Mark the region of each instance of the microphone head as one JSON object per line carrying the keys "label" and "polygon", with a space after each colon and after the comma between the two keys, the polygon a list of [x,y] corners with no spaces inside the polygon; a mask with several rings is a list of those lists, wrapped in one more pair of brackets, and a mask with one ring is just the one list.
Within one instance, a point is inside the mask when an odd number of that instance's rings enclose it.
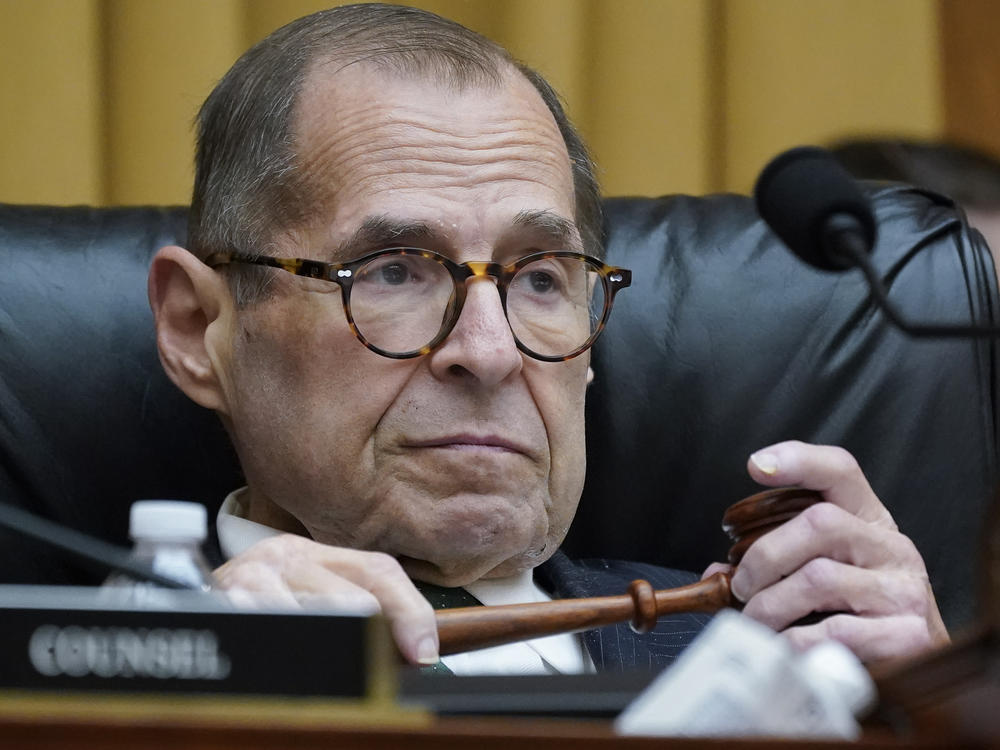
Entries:
{"label": "microphone head", "polygon": [[767,224],[799,258],[815,267],[827,270],[843,270],[854,265],[854,261],[840,250],[846,232],[855,243],[860,242],[869,253],[875,242],[876,227],[871,207],[854,178],[826,151],[816,147],[798,147],[780,154],[767,165],[758,178],[754,191],[757,210]]}

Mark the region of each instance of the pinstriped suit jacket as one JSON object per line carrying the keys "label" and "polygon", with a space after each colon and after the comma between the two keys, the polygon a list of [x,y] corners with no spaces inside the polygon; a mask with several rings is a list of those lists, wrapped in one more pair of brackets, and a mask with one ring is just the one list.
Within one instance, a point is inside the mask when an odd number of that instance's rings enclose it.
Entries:
{"label": "pinstriped suit jacket", "polygon": [[[669,665],[711,619],[709,614],[690,613],[662,617],[653,631],[643,634],[634,633],[627,622],[584,632],[583,639],[598,671],[621,671],[629,669],[645,669],[657,671]],[[555,598],[606,596],[624,594],[632,580],[643,577],[656,589],[682,586],[696,581],[699,577],[688,572],[674,570],[649,564],[599,559],[573,560],[559,551],[550,560],[535,569],[535,580]]]}

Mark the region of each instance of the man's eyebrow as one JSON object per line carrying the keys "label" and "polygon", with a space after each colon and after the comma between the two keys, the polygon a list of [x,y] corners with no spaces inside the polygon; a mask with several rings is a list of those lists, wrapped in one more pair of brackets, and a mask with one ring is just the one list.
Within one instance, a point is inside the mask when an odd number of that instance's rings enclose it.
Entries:
{"label": "man's eyebrow", "polygon": [[[333,248],[333,258],[338,261],[355,258],[383,248],[397,246],[426,246],[440,240],[440,235],[427,223],[414,220],[397,219],[384,215],[368,216],[353,234]],[[518,213],[513,220],[514,227],[533,231],[543,235],[560,246],[581,246],[579,231],[575,223],[552,211],[546,210],[526,210]]]}
{"label": "man's eyebrow", "polygon": [[534,230],[543,233],[550,239],[564,245],[580,245],[581,241],[578,229],[575,223],[554,212],[547,210],[532,210],[519,212],[515,217],[514,222],[515,227]]}
{"label": "man's eyebrow", "polygon": [[394,219],[384,215],[367,217],[358,229],[348,238],[333,248],[333,257],[338,260],[357,257],[385,247],[412,245],[420,245],[438,236],[430,226],[424,222]]}

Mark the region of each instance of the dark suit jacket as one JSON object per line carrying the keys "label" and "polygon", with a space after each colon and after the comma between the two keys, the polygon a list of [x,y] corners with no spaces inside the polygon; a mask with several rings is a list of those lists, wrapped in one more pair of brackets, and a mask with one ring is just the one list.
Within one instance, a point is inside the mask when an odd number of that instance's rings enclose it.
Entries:
{"label": "dark suit jacket", "polygon": [[[658,670],[669,665],[710,620],[710,615],[692,613],[662,617],[651,632],[643,634],[634,633],[627,622],[583,632],[584,641],[598,671],[622,671],[628,669]],[[677,587],[695,582],[699,578],[694,574],[642,563],[600,559],[573,560],[558,551],[552,558],[535,570],[535,581],[554,598],[569,598],[618,595],[625,593],[632,580],[639,578],[648,580],[655,589]]]}

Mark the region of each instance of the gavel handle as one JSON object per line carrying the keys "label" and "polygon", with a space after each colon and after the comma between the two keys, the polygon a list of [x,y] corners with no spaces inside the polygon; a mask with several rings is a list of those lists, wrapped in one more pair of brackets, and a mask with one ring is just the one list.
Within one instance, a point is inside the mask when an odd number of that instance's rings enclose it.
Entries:
{"label": "gavel handle", "polygon": [[734,604],[730,590],[730,576],[724,573],[717,573],[702,581],[678,588],[655,591],[646,580],[635,580],[630,584],[628,593],[623,595],[497,606],[469,607],[441,610],[436,613],[441,654],[446,655],[561,633],[570,633],[630,620],[634,630],[641,633],[652,629],[660,616],[682,612],[699,612],[712,613]]}

